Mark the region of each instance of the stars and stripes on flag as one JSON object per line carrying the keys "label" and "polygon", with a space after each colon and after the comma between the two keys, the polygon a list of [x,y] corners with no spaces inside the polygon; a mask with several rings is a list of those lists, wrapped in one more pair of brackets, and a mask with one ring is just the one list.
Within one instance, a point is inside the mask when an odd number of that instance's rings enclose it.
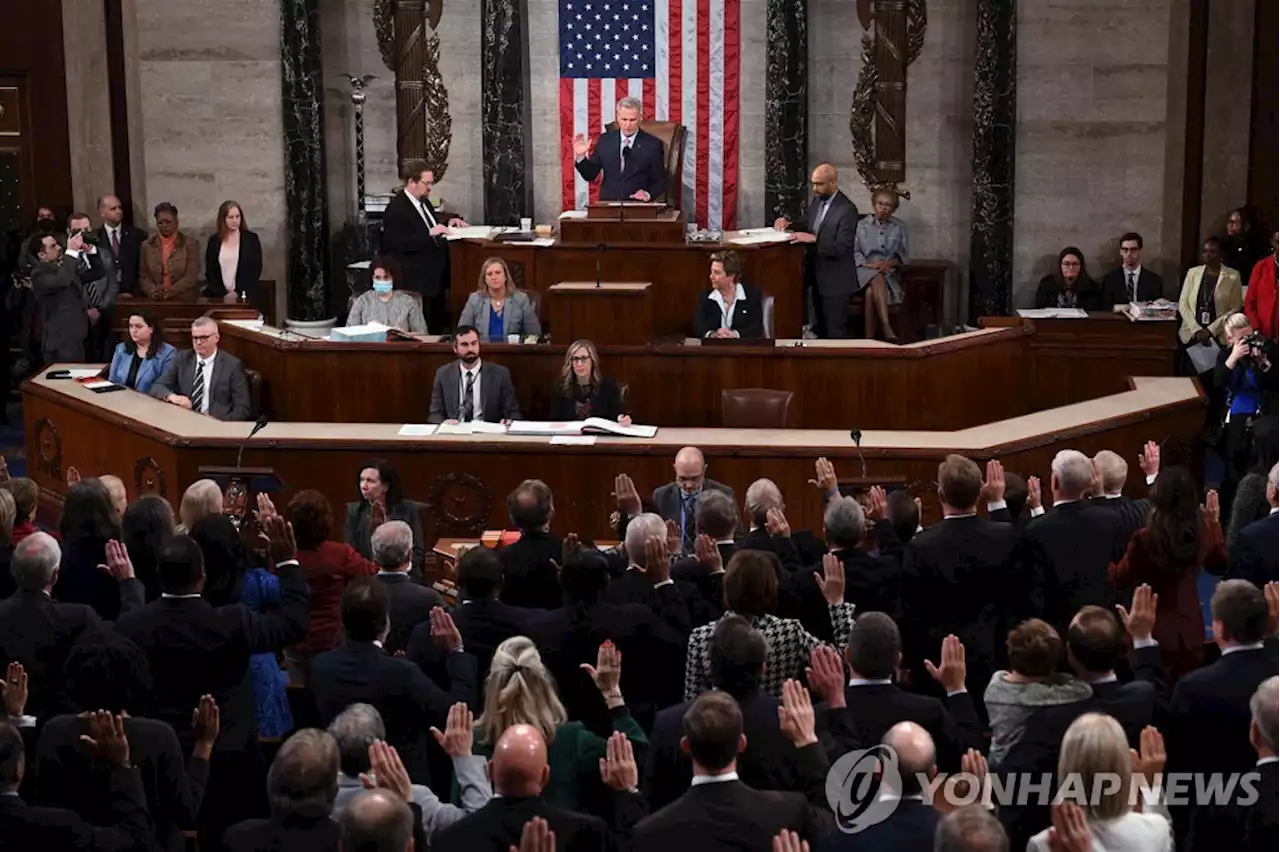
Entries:
{"label": "stars and stripes on flag", "polygon": [[703,227],[729,229],[735,227],[738,192],[740,0],[559,0],[560,88],[560,148],[562,167],[562,208],[579,209],[598,199],[599,179],[589,185],[575,172],[572,139],[582,133],[592,144],[613,118],[617,100],[630,95],[642,103],[642,120],[670,120],[686,126],[683,209]]}

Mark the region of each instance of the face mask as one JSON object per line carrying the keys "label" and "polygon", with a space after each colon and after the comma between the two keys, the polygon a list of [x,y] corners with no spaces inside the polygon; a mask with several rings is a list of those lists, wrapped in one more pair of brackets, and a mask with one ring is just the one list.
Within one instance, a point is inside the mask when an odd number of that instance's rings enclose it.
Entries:
{"label": "face mask", "polygon": [[388,280],[373,280],[373,290],[379,294],[386,294],[392,292],[393,288],[393,282]]}
{"label": "face mask", "polygon": [[42,218],[37,219],[36,225],[39,232],[46,234],[51,234],[55,230],[56,222],[54,218]]}

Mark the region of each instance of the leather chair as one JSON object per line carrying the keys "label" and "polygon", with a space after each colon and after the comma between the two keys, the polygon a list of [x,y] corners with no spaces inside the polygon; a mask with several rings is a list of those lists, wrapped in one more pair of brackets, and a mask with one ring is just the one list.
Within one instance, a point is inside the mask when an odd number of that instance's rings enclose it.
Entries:
{"label": "leather chair", "polygon": [[254,369],[246,368],[245,373],[249,389],[251,409],[251,418],[256,419],[262,412],[262,392],[263,378],[261,372]]}
{"label": "leather chair", "polygon": [[794,396],[792,392],[772,389],[744,388],[722,390],[721,398],[723,427],[728,428],[745,428],[770,429],[787,428],[789,421],[789,412]]}
{"label": "leather chair", "polygon": [[[687,129],[681,124],[669,121],[643,120],[640,124],[640,129],[656,137],[662,142],[664,150],[664,166],[667,182],[667,187],[664,201],[671,209],[682,210],[683,192],[683,167]],[[612,122],[606,127],[606,131],[618,130],[616,122]]]}

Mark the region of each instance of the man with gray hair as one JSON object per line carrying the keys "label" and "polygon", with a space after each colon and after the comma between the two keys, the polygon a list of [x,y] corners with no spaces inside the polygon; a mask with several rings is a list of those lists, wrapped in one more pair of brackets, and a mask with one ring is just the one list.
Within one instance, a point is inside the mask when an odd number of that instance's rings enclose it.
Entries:
{"label": "man with gray hair", "polygon": [[1229,551],[1230,565],[1227,576],[1247,580],[1260,587],[1271,581],[1280,580],[1280,509],[1280,464],[1272,466],[1266,481],[1266,497],[1270,508],[1269,515],[1242,527]]}
{"label": "man with gray hair", "polygon": [[[492,790],[486,772],[486,758],[472,754],[474,720],[464,704],[456,704],[450,711],[445,731],[435,736],[451,759],[460,792],[461,807],[444,802],[426,785],[412,784],[410,800],[420,808],[421,826],[428,839],[437,831],[461,819],[465,814],[479,809],[492,798]],[[351,705],[330,723],[327,731],[336,741],[339,753],[340,771],[337,781],[338,790],[331,814],[333,820],[340,820],[364,789],[361,776],[370,772],[370,746],[386,737],[385,727],[379,711],[370,704],[357,703]]]}
{"label": "man with gray hair", "polygon": [[603,172],[599,195],[601,201],[632,200],[644,202],[664,198],[667,189],[663,141],[641,129],[641,104],[636,98],[625,97],[617,102],[614,114],[616,129],[610,129],[600,136],[592,151],[584,134],[575,134],[572,144],[577,172],[588,184]]}
{"label": "man with gray hair", "polygon": [[1010,847],[1009,838],[999,820],[984,808],[976,804],[959,808],[949,814],[939,822],[935,836],[933,848],[934,852],[1008,852]]}
{"label": "man with gray hair", "polygon": [[[1145,526],[1150,509],[1150,501],[1144,498],[1135,500],[1125,496],[1123,491],[1128,475],[1128,462],[1119,454],[1111,450],[1103,450],[1094,455],[1092,460],[1096,474],[1096,489],[1090,503],[1100,508],[1108,509],[1117,515],[1119,526],[1119,538],[1126,546],[1135,531]],[[1147,473],[1147,484],[1153,483],[1158,473],[1159,456],[1157,448],[1154,456],[1157,474]],[[1149,450],[1140,459],[1146,472],[1150,459]],[[1124,554],[1120,552],[1113,556],[1117,562]],[[1155,447],[1154,443],[1149,443],[1148,447]]]}
{"label": "man with gray hair", "polygon": [[745,498],[745,509],[750,531],[738,542],[738,549],[762,550],[775,553],[787,571],[799,571],[803,565],[818,561],[827,548],[810,530],[791,530],[786,517],[786,506],[782,492],[773,480],[762,478],[756,480],[748,487]]}
{"label": "man with gray hair", "polygon": [[374,530],[371,537],[372,561],[380,568],[376,578],[386,586],[390,602],[391,628],[384,646],[387,653],[393,654],[407,649],[410,636],[417,625],[428,621],[432,609],[443,606],[445,601],[436,590],[416,582],[410,577],[413,543],[412,530],[406,522],[393,520],[383,523]]}
{"label": "man with gray hair", "polygon": [[645,512],[638,515],[628,523],[624,543],[628,565],[623,575],[610,582],[601,599],[608,604],[643,604],[651,608],[655,614],[686,632],[692,628],[690,613],[690,600],[697,604],[697,590],[687,583],[676,584],[670,576],[671,566],[668,549],[666,524],[659,515]]}
{"label": "man with gray hair", "polygon": [[227,852],[246,852],[263,849],[334,849],[339,841],[339,827],[330,817],[337,790],[339,755],[335,739],[324,731],[309,728],[297,731],[280,747],[267,773],[267,790],[271,815],[269,819],[248,819],[233,826],[225,832],[223,843]]}
{"label": "man with gray hair", "polygon": [[238,358],[218,350],[219,333],[216,321],[208,317],[200,317],[193,321],[191,327],[192,350],[179,350],[149,391],[152,396],[191,411],[208,415],[223,421],[246,421],[253,417],[248,381],[243,364]]}

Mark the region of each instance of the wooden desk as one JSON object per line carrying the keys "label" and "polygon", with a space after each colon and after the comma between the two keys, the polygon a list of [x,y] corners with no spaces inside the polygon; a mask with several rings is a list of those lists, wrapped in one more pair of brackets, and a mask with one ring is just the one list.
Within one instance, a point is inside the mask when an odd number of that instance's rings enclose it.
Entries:
{"label": "wooden desk", "polygon": [[[858,472],[858,454],[846,430],[661,429],[647,442],[601,436],[593,446],[551,446],[546,437],[484,436],[401,437],[396,424],[271,423],[245,446],[243,465],[272,467],[293,490],[318,488],[336,508],[356,497],[358,472],[370,457],[387,457],[401,473],[407,497],[425,502],[424,533],[428,538],[473,536],[506,525],[505,496],[527,477],[544,479],[556,495],[555,531],[606,539],[615,473],[629,472],[643,495],[671,480],[672,457],[684,445],[700,446],[707,458],[710,475],[742,495],[755,478],[772,478],[786,495],[792,529],[820,529],[823,503],[808,483],[815,456],[827,456],[845,476]],[[22,384],[28,473],[40,486],[45,508],[57,506],[66,490],[65,469],[114,472],[122,476],[132,497],[150,488],[176,504],[202,465],[231,464],[252,423],[223,423],[131,391],[97,395],[74,382],[47,380],[41,375]],[[936,478],[938,462],[949,452],[961,452],[980,462],[999,456],[1010,470],[1047,476],[1055,452],[1068,446],[1092,454],[1106,447],[1132,457],[1146,440],[1191,442],[1204,423],[1200,387],[1189,378],[1136,378],[1127,391],[1085,403],[948,432],[864,430],[862,445],[871,478],[899,476],[918,487]],[[936,499],[925,487],[926,518],[937,517]],[[1135,495],[1146,489],[1140,477],[1129,477]]]}
{"label": "wooden desk", "polygon": [[181,347],[189,347],[190,325],[193,320],[206,315],[211,315],[218,319],[257,319],[259,310],[242,304],[204,297],[192,301],[158,300],[120,296],[114,306],[113,327],[118,341],[127,337],[129,316],[136,310],[146,309],[153,313],[161,324],[168,342]]}
{"label": "wooden desk", "polygon": [[[452,315],[459,316],[468,296],[474,291],[483,260],[498,255],[507,262],[517,286],[540,293],[539,319],[549,324],[550,316],[546,290],[563,281],[595,281],[598,255],[601,280],[653,282],[654,335],[683,337],[690,333],[698,298],[708,289],[709,257],[714,251],[735,250],[744,262],[743,280],[775,299],[775,335],[786,338],[801,337],[804,247],[787,243],[743,246],[711,243],[611,247],[599,253],[595,245],[570,245],[559,242],[549,247],[476,240],[461,240],[450,243]],[[553,338],[562,345],[569,343],[552,327]]]}
{"label": "wooden desk", "polygon": [[567,346],[576,340],[607,341],[616,346],[643,346],[653,339],[653,324],[652,285],[647,282],[623,283],[603,282],[597,286],[595,282],[562,282],[549,287],[551,325],[559,330],[557,336],[562,344]]}

